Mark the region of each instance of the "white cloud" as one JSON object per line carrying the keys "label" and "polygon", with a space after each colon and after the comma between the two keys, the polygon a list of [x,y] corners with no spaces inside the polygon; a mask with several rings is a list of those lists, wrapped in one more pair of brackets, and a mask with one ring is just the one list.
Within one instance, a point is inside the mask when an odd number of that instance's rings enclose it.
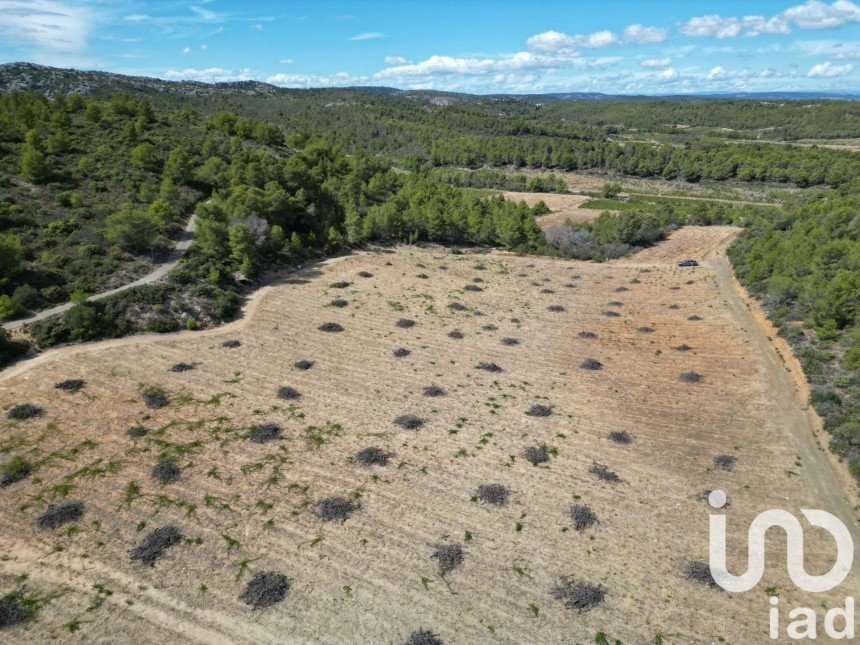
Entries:
{"label": "white cloud", "polygon": [[649,27],[639,24],[634,24],[627,27],[619,34],[606,30],[600,31],[585,35],[571,35],[553,30],[534,35],[527,40],[527,45],[530,49],[549,52],[570,50],[580,47],[596,48],[614,45],[635,44],[651,44],[665,41],[668,33],[666,29],[654,27]]}
{"label": "white cloud", "polygon": [[191,51],[191,49],[190,47],[186,47],[182,50],[184,52],[182,53],[188,55]]}
{"label": "white cloud", "polygon": [[171,80],[191,80],[209,83],[254,80],[257,76],[251,69],[244,69],[236,71],[227,70],[216,67],[200,70],[189,68],[182,70],[169,70],[165,72],[164,78]]}
{"label": "white cloud", "polygon": [[411,62],[403,56],[387,56],[384,58],[384,62],[389,65],[403,65],[408,64]]}
{"label": "white cloud", "polygon": [[201,44],[200,49],[206,51],[204,50],[208,50],[208,45],[204,44]]}
{"label": "white cloud", "polygon": [[860,22],[860,7],[849,0],[836,0],[830,4],[817,0],[808,0],[805,4],[797,5],[769,18],[761,15],[752,15],[740,17],[725,17],[715,14],[694,17],[681,25],[680,30],[684,35],[696,37],[708,37],[720,39],[742,36],[752,37],[767,33],[772,34],[787,34],[791,32],[791,26],[795,25],[801,29],[820,29],[833,28],[846,24]]}
{"label": "white cloud", "polygon": [[657,78],[665,80],[669,80],[677,78],[679,75],[675,69],[671,68],[668,68],[657,74]]}
{"label": "white cloud", "polygon": [[263,24],[259,23],[258,23],[251,25],[251,29],[255,30],[262,31],[264,28]]}
{"label": "white cloud", "polygon": [[716,66],[709,71],[706,78],[710,81],[716,80],[720,80],[726,78],[727,74],[726,70],[721,66]]}
{"label": "white cloud", "polygon": [[384,37],[384,34],[379,32],[365,32],[353,36],[349,38],[349,40],[356,41],[360,41],[376,39]]}
{"label": "white cloud", "polygon": [[672,61],[668,56],[664,58],[656,59],[650,59],[644,60],[640,62],[640,66],[644,68],[658,68],[667,67],[671,65]]}
{"label": "white cloud", "polygon": [[77,53],[85,50],[91,27],[92,17],[88,9],[73,6],[52,0],[0,0],[0,37],[7,41],[35,47],[43,51],[58,53]]}
{"label": "white cloud", "polygon": [[285,65],[293,64],[293,59],[289,58],[285,59],[280,59],[278,62],[281,64],[287,64]]}
{"label": "white cloud", "polygon": [[124,16],[124,20],[130,22],[141,22],[149,20],[149,16],[145,14],[132,14]]}
{"label": "white cloud", "polygon": [[338,72],[337,74],[331,75],[315,75],[289,74],[281,73],[267,76],[265,82],[283,87],[310,87],[333,86],[346,86],[366,84],[370,79],[365,76],[361,76],[355,77],[346,72]]}
{"label": "white cloud", "polygon": [[831,78],[845,75],[851,72],[854,67],[850,62],[842,65],[835,65],[828,61],[814,65],[805,76],[812,78],[816,77],[827,78]]}

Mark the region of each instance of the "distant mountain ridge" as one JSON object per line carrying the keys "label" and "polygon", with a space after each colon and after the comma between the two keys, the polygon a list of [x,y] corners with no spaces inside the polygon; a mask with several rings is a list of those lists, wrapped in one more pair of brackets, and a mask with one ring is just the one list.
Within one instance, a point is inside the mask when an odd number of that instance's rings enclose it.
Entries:
{"label": "distant mountain ridge", "polygon": [[175,93],[193,96],[201,96],[228,93],[281,96],[293,93],[311,91],[322,92],[355,91],[384,95],[397,95],[427,100],[431,102],[454,102],[475,97],[536,102],[559,101],[632,101],[667,100],[740,99],[761,100],[860,100],[860,91],[782,92],[740,92],[697,94],[651,95],[610,94],[591,92],[569,92],[518,94],[507,93],[482,95],[433,90],[408,90],[379,86],[357,86],[338,88],[283,88],[260,81],[247,81],[208,83],[187,80],[175,81],[143,76],[131,76],[110,72],[58,68],[23,62],[0,64],[0,92],[36,90],[50,96],[78,93],[83,95],[102,96],[123,92],[147,94],[158,93]]}

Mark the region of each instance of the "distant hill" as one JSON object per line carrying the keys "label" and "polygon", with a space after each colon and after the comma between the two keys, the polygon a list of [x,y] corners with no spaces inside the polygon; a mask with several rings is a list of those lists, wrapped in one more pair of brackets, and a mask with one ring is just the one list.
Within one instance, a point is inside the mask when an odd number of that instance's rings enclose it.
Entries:
{"label": "distant hill", "polygon": [[[169,81],[153,77],[131,76],[108,72],[56,68],[24,62],[0,64],[0,93],[21,90],[35,90],[51,96],[75,93],[90,96],[107,96],[122,92],[138,94],[158,94],[169,93],[190,96],[209,96],[221,94],[232,94],[286,96],[310,91],[335,94],[347,92],[358,92],[386,96],[396,95],[439,105],[468,101],[479,95],[431,90],[404,90],[390,87],[360,86],[341,88],[310,88],[304,89],[282,88],[259,81],[246,81],[222,83],[207,83],[192,81]],[[683,95],[635,95],[576,92],[521,94],[489,94],[479,98],[542,103],[560,101],[634,101],[722,99],[781,100],[860,100],[860,91],[837,92],[745,92]]]}

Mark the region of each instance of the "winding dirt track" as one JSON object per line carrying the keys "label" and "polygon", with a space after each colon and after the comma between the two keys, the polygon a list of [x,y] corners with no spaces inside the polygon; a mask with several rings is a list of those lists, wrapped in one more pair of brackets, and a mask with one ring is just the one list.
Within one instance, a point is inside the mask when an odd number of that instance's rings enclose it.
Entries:
{"label": "winding dirt track", "polygon": [[[811,596],[792,589],[781,557],[769,558],[765,581],[749,594],[728,594],[686,579],[682,570],[687,560],[706,560],[708,513],[699,493],[717,487],[729,493],[729,569],[744,569],[748,521],[765,508],[826,508],[857,528],[835,467],[811,438],[811,416],[800,408],[789,376],[733,282],[722,250],[735,231],[724,227],[689,227],[678,231],[657,251],[601,265],[494,253],[479,256],[403,247],[392,253],[361,253],[308,267],[254,293],[241,320],[211,331],[134,337],[54,350],[0,373],[0,409],[25,400],[46,407],[45,418],[18,423],[0,419],[0,462],[21,453],[42,464],[31,478],[0,490],[0,595],[15,588],[22,573],[33,592],[63,594],[41,608],[37,622],[3,633],[8,642],[109,639],[116,634],[140,642],[241,642],[402,643],[415,628],[430,628],[447,643],[591,642],[599,630],[626,643],[651,642],[768,642],[766,584],[778,585],[783,606],[833,606],[858,584],[856,574],[833,593]],[[254,612],[237,599],[252,572],[280,570],[293,580],[286,601]],[[149,530],[169,523],[179,526],[189,541],[174,547],[152,568],[129,562],[128,553]],[[565,608],[551,593],[561,574],[604,586],[606,602],[583,614]],[[87,505],[76,533],[34,528],[39,512],[64,494]],[[322,522],[313,509],[328,495],[350,496],[360,507],[344,524]],[[159,486],[149,476],[156,457],[165,450],[181,453],[182,477],[174,484]],[[462,566],[441,578],[431,554],[439,543],[462,543],[465,553]],[[508,505],[498,508],[471,500],[478,484],[503,483],[511,491]],[[371,444],[396,453],[387,466],[364,470],[351,456]],[[281,440],[261,445],[247,440],[249,426],[275,420],[285,429]],[[827,569],[832,545],[823,538],[806,544],[809,571]],[[600,522],[582,533],[573,529],[568,512],[574,502],[590,505]],[[148,411],[139,399],[142,384],[163,386],[174,404]],[[542,444],[558,449],[547,464],[535,467],[522,457],[525,447]],[[65,378],[84,378],[88,386],[75,396],[52,387]],[[419,430],[399,429],[392,419],[409,412],[427,421]],[[303,394],[292,409],[275,395],[280,385],[294,386]],[[600,481],[591,471],[596,462],[619,474],[623,482]],[[738,458],[732,472],[714,468],[713,458],[724,453]],[[677,256],[699,257],[703,266],[686,270],[674,266]],[[553,407],[548,418],[523,414],[534,402]],[[125,429],[138,423],[151,429],[145,438],[129,440]],[[705,376],[699,384],[682,383],[678,375],[692,368]],[[341,334],[316,331],[327,320],[342,324]],[[585,357],[605,364],[598,372],[578,368]],[[785,553],[778,534],[769,536],[769,553]],[[421,395],[428,384],[445,388],[440,399]],[[612,430],[630,434],[629,445],[608,440]],[[484,360],[503,366],[497,374],[475,369]],[[192,372],[170,372],[179,360],[196,363]],[[301,357],[317,362],[306,372],[292,366]],[[95,584],[113,592],[97,606]],[[397,360],[390,352],[400,345],[413,353]],[[394,325],[400,317],[418,321],[411,329]],[[130,482],[140,485],[140,497],[125,495]],[[238,349],[222,348],[225,339],[241,339]],[[449,310],[451,301],[466,303],[467,312]],[[348,301],[343,309],[327,305],[338,296]],[[73,635],[64,626],[76,619],[81,629]]]}

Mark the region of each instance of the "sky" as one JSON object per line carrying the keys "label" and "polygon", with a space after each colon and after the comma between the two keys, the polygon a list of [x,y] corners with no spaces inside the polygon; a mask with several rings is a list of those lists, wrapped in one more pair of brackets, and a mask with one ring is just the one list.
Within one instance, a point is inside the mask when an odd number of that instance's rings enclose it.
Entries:
{"label": "sky", "polygon": [[487,93],[595,92],[626,94],[860,90],[860,5],[850,0],[732,0],[710,1],[680,0],[456,0],[320,0],[310,1],[174,0],[151,2],[131,0],[0,0],[0,62],[28,61],[47,65],[208,82],[258,80],[285,87],[308,87],[365,85]]}

